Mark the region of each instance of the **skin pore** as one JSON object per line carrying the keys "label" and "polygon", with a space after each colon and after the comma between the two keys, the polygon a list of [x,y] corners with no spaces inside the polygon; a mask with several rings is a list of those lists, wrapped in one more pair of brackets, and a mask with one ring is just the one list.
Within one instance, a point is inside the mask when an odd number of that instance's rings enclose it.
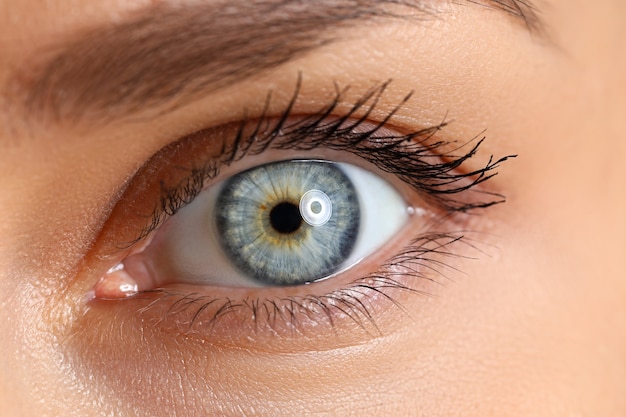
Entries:
{"label": "skin pore", "polygon": [[[616,416],[626,414],[626,268],[621,260],[626,250],[626,175],[621,167],[626,154],[626,63],[623,46],[626,7],[621,0],[544,0],[533,3],[506,1],[440,1],[198,2],[27,0],[0,3],[0,209],[4,215],[0,229],[0,411],[7,416],[203,415],[470,416]],[[183,296],[158,298],[151,294],[127,300],[93,300],[91,291],[106,271],[143,249],[175,222],[163,222],[146,240],[135,242],[164,187],[182,181],[193,162],[219,157],[231,144],[242,121],[268,120],[270,125],[288,114],[286,127],[331,105],[330,118],[365,119],[364,127],[383,124],[390,138],[426,130],[423,143],[451,142],[431,150],[447,161],[464,155],[484,137],[476,153],[453,172],[472,173],[503,157],[517,155],[492,168],[498,175],[454,197],[464,201],[507,201],[482,209],[452,214],[384,168],[345,147],[321,146],[309,150],[277,149],[246,155],[206,182],[204,190],[246,169],[285,159],[323,159],[354,164],[375,173],[396,188],[408,204],[421,210],[392,238],[352,269],[308,286],[245,288],[192,285],[182,281],[166,282],[167,290]],[[398,279],[412,289],[388,288],[387,297],[370,290],[356,319],[336,308],[330,314],[280,301],[311,295],[321,298],[379,270],[411,243],[427,250],[413,280],[404,268]],[[277,304],[275,315],[238,307],[214,322],[221,306],[268,298]],[[221,299],[198,314],[197,326],[189,326],[199,295]],[[355,105],[371,91],[381,93],[376,104]],[[416,240],[421,236],[432,236],[431,244]]]}

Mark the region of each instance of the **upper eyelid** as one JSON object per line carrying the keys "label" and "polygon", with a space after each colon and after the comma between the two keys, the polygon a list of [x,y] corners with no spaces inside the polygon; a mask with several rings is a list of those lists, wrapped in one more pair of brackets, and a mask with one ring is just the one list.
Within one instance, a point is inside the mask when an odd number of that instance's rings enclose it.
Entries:
{"label": "upper eyelid", "polygon": [[[450,143],[443,140],[431,140],[447,123],[403,133],[388,129],[388,124],[395,114],[411,97],[410,93],[377,122],[372,123],[367,119],[374,111],[391,81],[376,84],[355,100],[349,108],[340,113],[337,108],[348,88],[340,89],[337,85],[335,97],[325,106],[307,115],[300,116],[292,113],[299,98],[302,77],[300,75],[290,101],[278,117],[267,116],[272,93],[267,94],[265,108],[258,117],[231,124],[232,138],[223,138],[217,154],[191,166],[183,159],[180,166],[168,162],[171,154],[186,151],[189,155],[203,152],[202,147],[212,136],[213,127],[191,134],[162,149],[135,176],[141,179],[148,171],[153,176],[164,168],[183,172],[181,179],[174,183],[160,182],[159,199],[143,227],[132,239],[117,243],[117,249],[129,248],[158,228],[166,220],[191,201],[204,189],[206,182],[219,176],[222,167],[228,166],[249,154],[259,154],[268,148],[306,152],[321,146],[331,149],[351,152],[405,182],[444,209],[450,211],[465,211],[503,202],[504,198],[498,194],[489,195],[483,200],[464,201],[453,196],[491,177],[500,163],[511,156],[489,160],[487,164],[471,172],[459,172],[458,167],[475,154],[482,141],[478,140],[459,155],[453,155],[463,144],[452,151],[440,152]],[[224,135],[225,128],[219,128]]]}

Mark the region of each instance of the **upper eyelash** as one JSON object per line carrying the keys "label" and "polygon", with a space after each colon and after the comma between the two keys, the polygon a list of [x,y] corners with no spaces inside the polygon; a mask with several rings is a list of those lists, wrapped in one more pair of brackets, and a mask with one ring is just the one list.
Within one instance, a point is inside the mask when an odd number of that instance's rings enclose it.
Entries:
{"label": "upper eyelash", "polygon": [[[267,115],[272,95],[268,93],[261,116],[257,118],[252,132],[245,136],[245,130],[251,123],[245,116],[229,149],[223,148],[219,159],[208,160],[203,166],[191,168],[190,175],[174,187],[166,187],[161,182],[161,196],[151,215],[150,220],[130,246],[141,240],[155,230],[167,219],[192,201],[204,188],[207,181],[219,176],[221,166],[228,166],[248,155],[258,155],[269,148],[283,150],[309,151],[321,146],[334,150],[348,151],[364,159],[383,171],[396,176],[436,204],[449,212],[464,212],[478,208],[485,208],[505,201],[501,194],[480,191],[487,199],[469,202],[456,199],[450,196],[472,188],[494,176],[499,164],[517,155],[510,155],[495,159],[492,155],[483,167],[469,172],[457,172],[458,168],[467,160],[474,156],[485,138],[476,137],[452,150],[441,154],[436,151],[452,143],[447,141],[427,142],[449,123],[445,119],[439,124],[406,134],[392,135],[382,135],[378,134],[411,97],[412,93],[407,94],[402,101],[370,129],[360,132],[354,130],[367,121],[390,84],[390,80],[375,86],[362,95],[342,117],[331,116],[349,88],[340,89],[336,84],[336,94],[329,104],[315,113],[288,124],[301,90],[302,78],[300,74],[293,94],[286,108],[274,125]],[[459,156],[452,154],[474,141],[470,149]],[[352,117],[363,109],[361,117]],[[375,137],[375,146],[370,142]]]}

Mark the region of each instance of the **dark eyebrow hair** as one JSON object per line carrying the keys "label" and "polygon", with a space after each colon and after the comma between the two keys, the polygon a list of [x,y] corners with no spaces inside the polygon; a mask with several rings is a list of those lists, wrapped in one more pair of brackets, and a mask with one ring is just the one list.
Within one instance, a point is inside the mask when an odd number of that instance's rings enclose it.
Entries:
{"label": "dark eyebrow hair", "polygon": [[[11,85],[21,98],[26,116],[42,123],[51,122],[77,123],[87,114],[98,115],[92,119],[104,122],[116,117],[131,115],[147,108],[162,106],[176,106],[183,99],[192,99],[280,65],[334,40],[329,29],[345,27],[377,18],[411,18],[424,19],[435,15],[436,11],[423,0],[240,0],[177,6],[161,3],[133,13],[119,23],[100,26],[71,34],[66,41],[50,47],[30,67],[32,76],[18,75]],[[454,0],[455,3],[472,3],[502,11],[518,19],[532,31],[540,23],[534,8],[527,0]]]}

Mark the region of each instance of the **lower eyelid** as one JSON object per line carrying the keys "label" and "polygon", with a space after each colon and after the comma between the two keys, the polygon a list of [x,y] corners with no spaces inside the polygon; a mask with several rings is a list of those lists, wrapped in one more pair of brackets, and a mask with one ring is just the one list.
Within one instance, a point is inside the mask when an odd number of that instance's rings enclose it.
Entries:
{"label": "lower eyelid", "polygon": [[[358,271],[304,286],[263,289],[238,289],[219,287],[206,288],[199,286],[178,284],[139,294],[136,298],[119,301],[97,300],[91,304],[88,315],[114,314],[117,319],[131,320],[139,326],[149,326],[167,334],[189,337],[225,347],[277,351],[294,348],[294,342],[299,350],[331,345],[335,347],[357,343],[386,334],[411,321],[398,319],[405,306],[412,304],[410,297],[429,295],[437,292],[454,260],[466,253],[469,246],[463,244],[462,235],[426,232],[402,248],[387,248],[384,253],[391,258],[373,273],[365,267]],[[329,340],[329,332],[335,335]]]}
{"label": "lower eyelid", "polygon": [[90,315],[106,316],[115,312],[115,319],[134,322],[141,327],[146,326],[170,336],[191,338],[222,347],[261,351],[279,352],[299,346],[297,350],[316,350],[322,347],[329,349],[360,343],[364,341],[391,331],[385,323],[387,318],[393,317],[392,323],[402,322],[396,314],[384,315],[384,311],[405,304],[404,296],[410,292],[395,284],[398,289],[382,291],[376,289],[376,284],[357,281],[352,282],[349,286],[323,295],[312,295],[259,298],[252,293],[240,298],[236,296],[204,295],[194,292],[187,286],[177,286],[143,293],[132,299],[120,301],[98,301],[91,306]]}

